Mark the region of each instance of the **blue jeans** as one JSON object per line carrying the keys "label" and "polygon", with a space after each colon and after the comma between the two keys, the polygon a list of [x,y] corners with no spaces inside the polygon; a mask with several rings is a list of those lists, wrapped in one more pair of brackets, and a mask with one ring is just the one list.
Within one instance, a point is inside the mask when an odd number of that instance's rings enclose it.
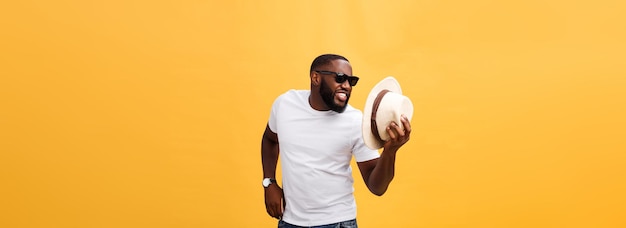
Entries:
{"label": "blue jeans", "polygon": [[[354,220],[349,220],[337,223],[324,225],[309,227],[312,228],[358,228],[357,224],[356,219],[352,219]],[[280,220],[278,224],[278,228],[306,228],[304,227],[295,225],[287,223],[282,220]]]}

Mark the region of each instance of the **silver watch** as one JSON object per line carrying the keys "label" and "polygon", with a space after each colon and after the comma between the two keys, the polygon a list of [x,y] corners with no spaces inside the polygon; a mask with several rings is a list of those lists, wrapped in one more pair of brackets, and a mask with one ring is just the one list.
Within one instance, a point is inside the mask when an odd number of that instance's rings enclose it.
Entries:
{"label": "silver watch", "polygon": [[262,182],[263,187],[265,188],[269,187],[270,184],[275,183],[276,183],[276,180],[272,178],[264,178]]}

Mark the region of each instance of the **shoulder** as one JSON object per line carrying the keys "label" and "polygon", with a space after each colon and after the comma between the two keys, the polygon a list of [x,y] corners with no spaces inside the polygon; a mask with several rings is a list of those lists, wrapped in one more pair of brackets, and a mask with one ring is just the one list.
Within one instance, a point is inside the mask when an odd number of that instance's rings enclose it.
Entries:
{"label": "shoulder", "polygon": [[[306,90],[299,90],[291,89],[278,96],[275,100],[273,106],[274,108],[278,108],[282,104],[286,104],[297,105],[308,102],[308,96],[309,98],[310,91]],[[289,106],[291,105],[286,105]]]}
{"label": "shoulder", "polygon": [[309,90],[299,90],[291,89],[287,91],[280,95],[279,95],[277,99],[302,99],[303,97],[308,99],[310,92]]}

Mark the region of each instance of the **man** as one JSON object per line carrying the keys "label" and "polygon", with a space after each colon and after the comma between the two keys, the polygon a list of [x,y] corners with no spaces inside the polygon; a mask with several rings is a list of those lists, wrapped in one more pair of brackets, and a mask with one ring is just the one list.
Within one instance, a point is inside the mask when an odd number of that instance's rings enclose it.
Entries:
{"label": "man", "polygon": [[[332,54],[326,54],[315,58],[310,69],[310,90],[291,90],[278,97],[273,104],[267,126],[263,135],[261,149],[264,180],[266,210],[269,215],[280,220],[278,227],[300,227],[305,226],[356,227],[356,205],[353,193],[353,182],[350,164],[353,155],[366,185],[372,193],[379,196],[384,194],[393,178],[396,153],[409,139],[411,130],[409,120],[403,115],[400,123],[392,122],[386,129],[390,139],[383,143],[383,152],[379,155],[378,151],[367,147],[364,143],[361,132],[362,113],[348,104],[352,89],[358,81],[358,77],[352,76],[352,67],[345,57]],[[280,150],[283,190],[275,181],[276,168]]]}

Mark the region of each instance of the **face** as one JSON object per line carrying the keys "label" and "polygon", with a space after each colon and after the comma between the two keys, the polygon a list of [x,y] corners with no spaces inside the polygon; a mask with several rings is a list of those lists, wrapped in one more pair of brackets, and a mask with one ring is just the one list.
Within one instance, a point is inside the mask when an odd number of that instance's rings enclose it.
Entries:
{"label": "face", "polygon": [[[321,74],[321,81],[320,85],[319,92],[324,102],[328,108],[336,112],[341,113],[346,109],[349,100],[352,87],[351,87],[347,81],[340,84],[335,81],[335,75]],[[323,69],[325,70],[342,73],[349,75],[352,75],[351,67],[349,63],[343,60],[334,60],[331,69]]]}
{"label": "face", "polygon": [[331,86],[326,83],[326,80],[322,80],[321,82],[319,91],[322,98],[327,107],[336,112],[340,113],[344,112],[348,102],[350,96],[349,92],[334,90]]}

